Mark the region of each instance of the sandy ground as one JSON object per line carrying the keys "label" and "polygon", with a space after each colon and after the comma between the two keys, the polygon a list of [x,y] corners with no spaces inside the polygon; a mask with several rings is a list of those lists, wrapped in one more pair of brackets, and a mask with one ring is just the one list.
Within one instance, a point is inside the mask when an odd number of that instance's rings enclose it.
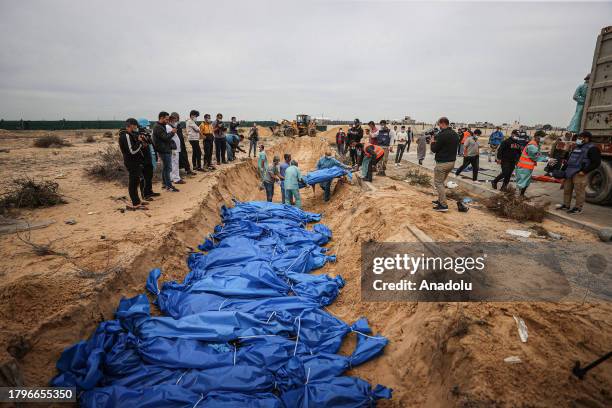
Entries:
{"label": "sandy ground", "polygon": [[[374,178],[375,191],[365,191],[358,185],[334,184],[335,193],[330,203],[323,203],[321,190],[302,189],[305,210],[323,212],[323,220],[335,233],[329,249],[338,256],[338,262],[325,267],[321,273],[341,274],[348,283],[329,310],[349,323],[365,315],[375,330],[391,340],[383,356],[353,370],[351,374],[394,388],[394,398],[381,406],[466,407],[513,406],[605,406],[610,400],[612,373],[604,364],[591,372],[583,382],[570,375],[574,360],[589,361],[608,351],[612,332],[612,306],[608,303],[401,303],[360,301],[360,244],[369,240],[407,242],[415,240],[406,227],[414,224],[438,241],[500,241],[508,228],[525,229],[528,225],[499,219],[487,211],[475,208],[458,218],[456,213],[440,215],[431,211],[432,192],[384,177]],[[11,151],[0,155],[2,181],[26,172],[31,176],[57,180],[69,203],[52,208],[20,212],[17,216],[30,220],[56,220],[50,227],[30,232],[31,242],[49,243],[67,256],[38,256],[14,234],[0,236],[0,351],[1,373],[21,373],[26,385],[43,385],[54,375],[54,364],[64,347],[89,335],[99,321],[110,318],[120,298],[143,292],[146,275],[152,267],[163,267],[166,279],[181,279],[187,271],[185,257],[219,221],[218,209],[232,200],[264,199],[264,193],[257,188],[255,163],[241,155],[237,161],[218,170],[189,178],[178,194],[164,194],[152,203],[150,212],[120,213],[125,204],[116,198],[128,195],[124,186],[87,180],[82,171],[105,144],[116,142],[102,137],[102,131],[93,131],[98,141],[89,145],[73,132],[57,132],[73,142],[74,146],[60,149],[34,149],[31,144],[36,132],[2,133],[0,147]],[[303,170],[312,169],[335,132],[331,131],[314,138],[265,140],[270,155],[291,152]],[[596,242],[592,235],[545,220],[544,227],[576,241]],[[520,342],[513,314],[523,317],[529,329],[528,343]],[[512,354],[521,357],[522,364],[507,364],[502,360]],[[77,221],[76,226],[63,223],[69,217]],[[345,350],[350,350],[355,339],[348,339]]]}

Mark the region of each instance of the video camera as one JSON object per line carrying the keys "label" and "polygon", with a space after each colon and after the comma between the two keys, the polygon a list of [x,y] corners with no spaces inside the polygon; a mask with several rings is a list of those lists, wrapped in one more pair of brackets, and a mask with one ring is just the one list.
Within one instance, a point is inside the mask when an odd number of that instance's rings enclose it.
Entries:
{"label": "video camera", "polygon": [[152,134],[150,129],[148,128],[140,127],[139,125],[138,130],[138,136],[143,138],[144,139],[144,143],[148,144],[152,144]]}

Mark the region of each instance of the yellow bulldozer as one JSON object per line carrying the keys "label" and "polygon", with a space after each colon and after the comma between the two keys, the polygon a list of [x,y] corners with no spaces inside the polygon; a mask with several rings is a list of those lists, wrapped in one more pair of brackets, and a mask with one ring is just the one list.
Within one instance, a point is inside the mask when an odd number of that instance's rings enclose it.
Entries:
{"label": "yellow bulldozer", "polygon": [[305,114],[297,114],[295,120],[291,121],[287,120],[282,120],[274,130],[274,135],[279,136],[287,136],[291,137],[298,136],[305,136],[307,135],[313,137],[317,134],[316,124],[314,120],[312,120],[310,116]]}

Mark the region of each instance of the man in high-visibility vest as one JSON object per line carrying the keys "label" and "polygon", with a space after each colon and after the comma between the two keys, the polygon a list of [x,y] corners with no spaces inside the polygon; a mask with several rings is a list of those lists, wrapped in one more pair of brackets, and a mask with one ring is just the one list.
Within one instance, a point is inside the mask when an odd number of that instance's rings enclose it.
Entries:
{"label": "man in high-visibility vest", "polygon": [[366,144],[363,148],[363,157],[361,170],[361,174],[364,180],[371,182],[372,180],[372,170],[375,165],[384,157],[385,153],[384,149],[380,146],[371,144]]}
{"label": "man in high-visibility vest", "polygon": [[539,130],[534,133],[533,138],[523,149],[515,170],[516,176],[516,183],[522,197],[524,196],[527,188],[531,181],[531,177],[538,161],[547,161],[546,157],[541,156],[540,149],[540,138],[546,134],[543,131]]}

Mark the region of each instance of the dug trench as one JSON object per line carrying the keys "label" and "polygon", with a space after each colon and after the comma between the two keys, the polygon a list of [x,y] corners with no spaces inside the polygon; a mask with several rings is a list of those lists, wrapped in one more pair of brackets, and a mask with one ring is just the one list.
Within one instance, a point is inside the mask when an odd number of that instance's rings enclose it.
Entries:
{"label": "dug trench", "polygon": [[[343,276],[347,283],[337,300],[327,310],[350,324],[363,315],[367,317],[374,331],[388,337],[390,341],[382,356],[352,370],[348,373],[393,388],[394,397],[380,406],[466,407],[513,406],[605,406],[612,388],[612,371],[594,370],[584,382],[572,377],[570,371],[574,360],[588,361],[605,352],[612,334],[612,308],[606,303],[488,303],[362,302],[360,298],[361,244],[365,242],[416,242],[407,225],[414,225],[438,241],[498,241],[507,228],[525,228],[524,224],[501,220],[486,211],[475,208],[464,214],[452,213],[441,215],[431,212],[429,192],[386,177],[376,177],[373,189],[365,190],[357,183],[333,183],[334,194],[329,202],[323,203],[321,190],[302,189],[304,210],[323,213],[322,222],[332,229],[334,236],[328,247],[338,260],[316,272]],[[2,337],[3,350],[10,344],[11,352],[4,355],[4,377],[22,375],[26,385],[44,385],[55,373],[54,365],[64,347],[90,335],[100,321],[111,318],[120,298],[142,293],[146,277],[151,268],[162,267],[164,280],[181,280],[187,271],[186,257],[220,221],[219,212],[221,205],[230,205],[232,200],[261,200],[265,195],[260,191],[255,162],[245,159],[216,174],[186,217],[170,224],[163,234],[129,233],[121,241],[96,245],[80,257],[80,269],[71,273],[50,271],[42,276],[23,278],[2,286],[0,316],[6,322]],[[329,145],[324,137],[283,139],[269,148],[268,157],[290,152],[304,171],[310,170]],[[544,227],[576,240],[587,241],[595,239],[585,233],[547,221]],[[520,341],[513,315],[522,316],[530,330],[527,344]],[[503,358],[518,354],[523,362],[519,364],[506,364]],[[355,339],[350,335],[343,346],[344,353],[352,349]],[[78,278],[79,273],[89,279]]]}

